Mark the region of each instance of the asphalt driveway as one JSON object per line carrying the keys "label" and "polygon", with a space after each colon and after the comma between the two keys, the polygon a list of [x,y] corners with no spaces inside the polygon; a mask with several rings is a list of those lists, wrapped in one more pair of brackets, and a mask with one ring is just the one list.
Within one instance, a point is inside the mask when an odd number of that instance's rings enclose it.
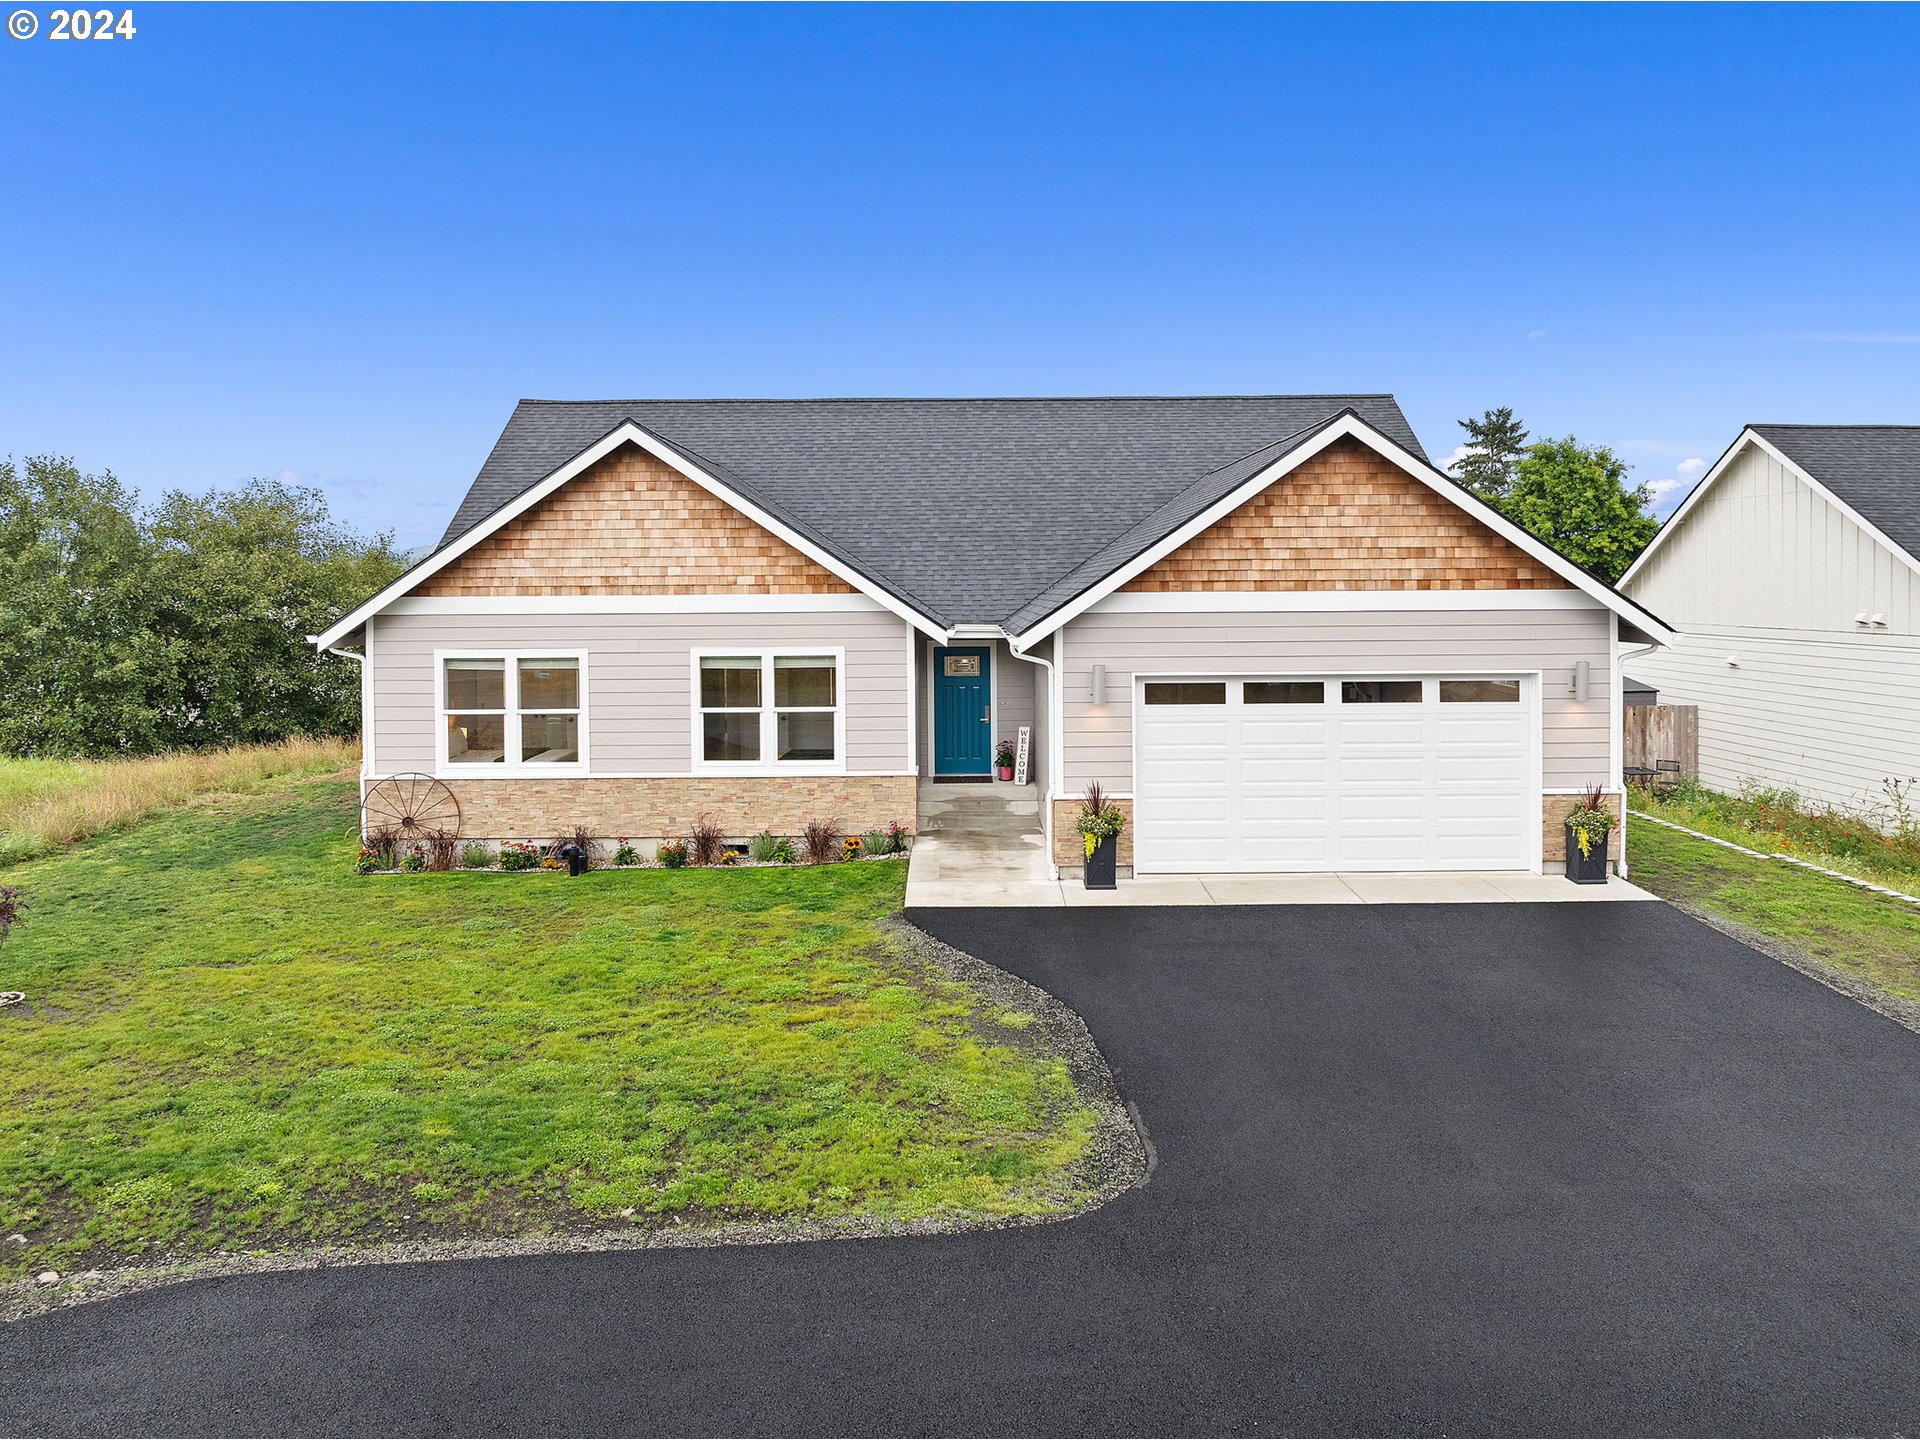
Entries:
{"label": "asphalt driveway", "polygon": [[1049,988],[1083,1013],[1145,1121],[1159,1161],[1148,1185],[1074,1222],[967,1236],[359,1268],[200,1282],[59,1313],[0,1331],[0,1427],[9,1432],[1112,1433],[1146,1432],[1912,1433],[1920,1411],[1920,1038],[1659,904],[918,912],[926,929]]}

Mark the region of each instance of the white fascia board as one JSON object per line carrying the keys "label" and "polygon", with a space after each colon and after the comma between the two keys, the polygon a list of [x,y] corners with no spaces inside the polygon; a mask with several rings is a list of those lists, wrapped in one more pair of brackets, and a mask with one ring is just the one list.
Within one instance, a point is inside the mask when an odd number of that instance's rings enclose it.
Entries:
{"label": "white fascia board", "polygon": [[470,529],[456,541],[425,560],[324,632],[314,643],[325,649],[398,599],[625,444],[635,444],[918,629],[937,637],[945,637],[945,629],[763,510],[629,420],[589,446],[530,489]]}
{"label": "white fascia board", "polygon": [[1342,437],[1357,439],[1550,569],[1602,605],[1668,645],[1676,638],[1671,630],[1635,604],[1612,591],[1432,467],[1353,415],[1344,415],[1302,445],[1276,461],[1184,525],[1090,587],[1019,637],[1022,649],[1066,623],[1233,512]]}
{"label": "white fascia board", "polygon": [[390,616],[511,616],[565,614],[663,614],[884,613],[884,607],[866,595],[779,594],[609,595],[605,594],[506,596],[436,597],[404,596],[389,603],[383,613]]}
{"label": "white fascia board", "polygon": [[1123,592],[1111,594],[1089,607],[1087,614],[1142,613],[1374,612],[1389,611],[1488,611],[1601,609],[1601,603],[1583,591],[1570,590],[1392,590]]}

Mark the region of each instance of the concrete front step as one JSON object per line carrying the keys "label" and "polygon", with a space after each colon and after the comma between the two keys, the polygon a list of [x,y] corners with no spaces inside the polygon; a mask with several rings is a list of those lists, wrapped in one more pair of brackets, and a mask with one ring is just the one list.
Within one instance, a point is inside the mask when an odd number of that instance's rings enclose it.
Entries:
{"label": "concrete front step", "polygon": [[927,833],[1006,838],[1034,835],[1041,830],[1039,787],[1004,784],[980,785],[951,785],[923,783],[920,789],[920,829]]}
{"label": "concrete front step", "polygon": [[987,817],[974,816],[964,817],[922,815],[920,826],[921,832],[948,835],[966,835],[986,837],[1012,837],[1042,833],[1036,817],[1007,816]]}

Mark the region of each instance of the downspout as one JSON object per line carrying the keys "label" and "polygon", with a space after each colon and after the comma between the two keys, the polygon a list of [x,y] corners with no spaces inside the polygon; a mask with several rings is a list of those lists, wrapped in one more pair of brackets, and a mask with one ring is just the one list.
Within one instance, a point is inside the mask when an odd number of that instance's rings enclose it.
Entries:
{"label": "downspout", "polygon": [[[1620,648],[1618,637],[1618,615],[1614,619],[1614,636],[1615,672],[1613,677],[1616,697],[1612,719],[1619,734],[1624,768],[1624,668],[1629,656],[1643,655],[1661,648],[1657,642],[1625,649]],[[1627,788],[1623,770],[1616,778],[1620,788],[1621,807],[1619,856],[1617,862],[1617,872],[1623,880],[1628,878],[1627,841]]]}
{"label": "downspout", "polygon": [[1063,713],[1058,670],[1052,660],[1026,653],[1020,649],[1012,636],[1008,634],[1007,641],[1010,654],[1016,658],[1043,668],[1047,674],[1049,695],[1048,754],[1048,786],[1041,798],[1044,839],[1049,877],[1059,880],[1059,870],[1053,859],[1053,796],[1060,779],[1063,751],[1061,724]]}
{"label": "downspout", "polygon": [[[360,769],[358,790],[360,802],[364,805],[367,779],[373,772],[374,759],[373,710],[370,683],[370,671],[365,654],[338,647],[324,647],[325,653],[356,662],[360,666],[362,713],[362,763]],[[318,646],[320,637],[309,635],[308,640]]]}

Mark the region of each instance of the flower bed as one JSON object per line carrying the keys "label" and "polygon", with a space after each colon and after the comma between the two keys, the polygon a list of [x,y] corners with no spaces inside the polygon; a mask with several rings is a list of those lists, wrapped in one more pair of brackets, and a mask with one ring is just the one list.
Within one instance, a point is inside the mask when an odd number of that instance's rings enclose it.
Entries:
{"label": "flower bed", "polygon": [[459,871],[466,873],[518,873],[566,871],[562,845],[578,845],[586,852],[588,869],[781,868],[845,862],[902,859],[908,852],[912,835],[899,823],[861,835],[843,836],[834,822],[816,820],[802,837],[777,836],[767,831],[742,844],[731,843],[703,821],[688,838],[666,841],[648,858],[625,836],[609,842],[577,829],[550,842],[506,841],[494,848],[481,841],[460,842],[451,837],[430,837],[412,842],[387,834],[370,834],[360,848],[355,870],[364,875]]}

